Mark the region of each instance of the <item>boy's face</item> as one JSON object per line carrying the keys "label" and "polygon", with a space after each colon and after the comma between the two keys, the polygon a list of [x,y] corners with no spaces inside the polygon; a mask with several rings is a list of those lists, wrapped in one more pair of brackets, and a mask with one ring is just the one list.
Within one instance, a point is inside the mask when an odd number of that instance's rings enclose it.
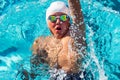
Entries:
{"label": "boy's face", "polygon": [[[58,39],[60,39],[65,36],[65,35],[68,31],[69,30],[70,22],[69,23],[70,20],[66,14],[61,12],[55,12],[57,13],[53,13],[52,16],[51,14],[47,20],[47,23],[50,30],[53,35]],[[63,21],[62,22],[62,20],[63,20]]]}

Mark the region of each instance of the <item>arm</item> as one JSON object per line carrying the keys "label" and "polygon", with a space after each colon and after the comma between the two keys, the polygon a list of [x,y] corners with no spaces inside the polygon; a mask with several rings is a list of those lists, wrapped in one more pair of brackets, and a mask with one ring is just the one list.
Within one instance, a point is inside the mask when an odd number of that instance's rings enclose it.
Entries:
{"label": "arm", "polygon": [[68,0],[69,7],[70,9],[70,13],[72,17],[73,23],[78,24],[82,22],[83,22],[83,17],[80,4],[78,3],[80,3],[79,0]]}
{"label": "arm", "polygon": [[75,33],[75,37],[74,35],[73,37],[75,40],[77,44],[77,48],[79,49],[83,49],[81,51],[84,55],[86,52],[85,53],[86,48],[85,35],[85,27],[82,13],[80,4],[79,0],[68,0],[69,7],[70,9],[70,13],[72,17],[73,23],[77,28],[76,31],[74,27],[71,29],[73,29],[73,33]]}

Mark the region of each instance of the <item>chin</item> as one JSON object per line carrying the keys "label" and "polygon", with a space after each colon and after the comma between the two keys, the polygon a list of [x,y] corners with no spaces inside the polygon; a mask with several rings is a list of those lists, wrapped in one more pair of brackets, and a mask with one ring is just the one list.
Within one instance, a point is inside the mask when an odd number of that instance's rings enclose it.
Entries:
{"label": "chin", "polygon": [[55,36],[56,39],[61,39],[63,37]]}
{"label": "chin", "polygon": [[60,39],[64,37],[61,35],[54,35],[55,38]]}

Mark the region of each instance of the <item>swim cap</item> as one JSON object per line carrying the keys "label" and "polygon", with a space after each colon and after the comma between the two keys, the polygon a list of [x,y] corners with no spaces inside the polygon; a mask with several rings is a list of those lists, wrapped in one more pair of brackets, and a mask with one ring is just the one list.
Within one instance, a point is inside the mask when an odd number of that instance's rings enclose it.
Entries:
{"label": "swim cap", "polygon": [[51,4],[48,8],[46,12],[46,21],[50,15],[56,12],[62,12],[68,15],[69,16],[70,16],[69,9],[64,2],[60,1],[56,1],[52,3]]}

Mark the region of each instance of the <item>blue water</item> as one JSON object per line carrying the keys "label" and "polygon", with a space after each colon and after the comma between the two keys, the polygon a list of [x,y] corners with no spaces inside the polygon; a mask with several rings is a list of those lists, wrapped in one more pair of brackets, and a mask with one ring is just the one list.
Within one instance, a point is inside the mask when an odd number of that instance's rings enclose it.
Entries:
{"label": "blue water", "polygon": [[[21,70],[26,70],[30,73],[30,58],[32,53],[31,52],[31,46],[35,38],[42,35],[45,36],[50,35],[50,32],[46,25],[45,14],[46,9],[50,3],[54,1],[55,0],[0,0],[0,80],[23,80],[21,79],[25,77],[23,76],[22,78],[20,73],[18,74]],[[86,60],[84,64],[84,69],[88,70],[90,74],[94,75],[93,76],[93,80],[120,80],[120,50],[119,52],[120,44],[120,0],[81,0],[81,4],[83,12],[85,24],[86,24],[87,29],[86,29],[88,49],[88,56],[86,56]],[[48,80],[49,76],[49,75],[45,69],[46,69],[46,65],[41,65],[42,67],[41,71],[37,71],[40,75],[34,80]],[[60,0],[66,2],[68,1],[66,0]]]}

